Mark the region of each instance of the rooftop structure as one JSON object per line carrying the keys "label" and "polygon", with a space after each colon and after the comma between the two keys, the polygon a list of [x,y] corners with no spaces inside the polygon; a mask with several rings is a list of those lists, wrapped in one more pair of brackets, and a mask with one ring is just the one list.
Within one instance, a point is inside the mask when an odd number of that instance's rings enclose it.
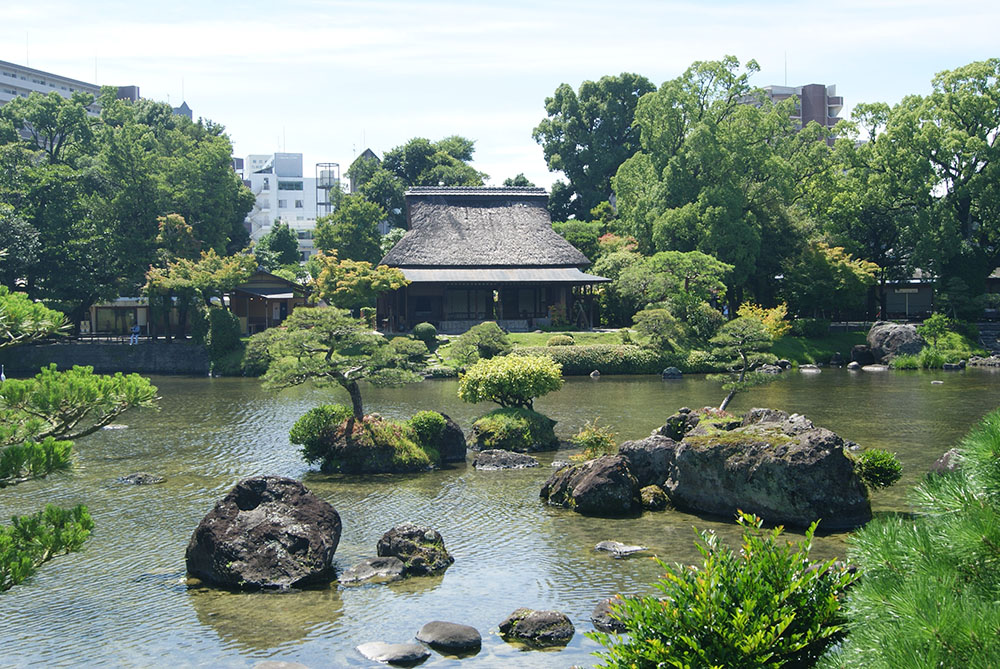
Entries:
{"label": "rooftop structure", "polygon": [[[96,98],[100,93],[102,86],[0,60],[0,107],[17,97],[26,97],[33,93],[45,95],[55,92],[67,98],[78,92],[92,95]],[[130,85],[117,87],[119,99],[139,100],[139,87]],[[100,112],[96,104],[88,109],[94,115]]]}
{"label": "rooftop structure", "polygon": [[777,102],[795,96],[799,99],[796,108],[796,113],[791,116],[797,123],[800,129],[814,121],[825,127],[831,128],[842,119],[838,116],[843,108],[843,97],[836,95],[836,85],[810,84],[796,87],[771,85],[762,87],[770,100]]}

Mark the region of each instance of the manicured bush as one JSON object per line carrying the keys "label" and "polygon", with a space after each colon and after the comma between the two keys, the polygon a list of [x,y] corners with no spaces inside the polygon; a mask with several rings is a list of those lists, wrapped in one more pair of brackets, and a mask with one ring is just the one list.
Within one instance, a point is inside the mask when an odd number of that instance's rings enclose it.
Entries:
{"label": "manicured bush", "polygon": [[620,597],[612,606],[613,615],[627,628],[623,636],[591,631],[586,635],[602,644],[607,651],[599,654],[608,668],[656,667],[810,667],[830,645],[845,635],[840,599],[855,577],[832,562],[817,565],[808,558],[816,525],[807,530],[803,541],[796,543],[780,540],[781,528],[763,531],[761,519],[742,513],[736,519],[744,530],[740,552],[726,546],[714,532],[701,532],[698,548],[704,559],[699,568],[659,563],[666,573],[657,585],[660,596]]}
{"label": "manicured bush", "polygon": [[353,422],[353,429],[349,435],[347,429],[353,410],[343,405],[324,405],[310,410],[297,421],[290,432],[290,442],[302,445],[303,456],[309,463],[320,462],[322,471],[329,473],[394,473],[426,470],[438,462],[440,457],[436,448],[421,445],[416,431],[411,425],[370,415]]}
{"label": "manicured bush", "polygon": [[212,360],[218,360],[230,352],[241,348],[241,332],[239,318],[230,311],[219,308],[212,308],[209,312],[209,331],[206,343]]}
{"label": "manicured bush", "polygon": [[690,355],[682,352],[670,353],[633,345],[577,345],[570,347],[526,347],[515,349],[511,356],[548,356],[562,367],[562,373],[567,376],[587,375],[596,369],[603,374],[659,374],[665,367],[674,366],[685,372],[708,371],[704,369],[692,369],[687,362]]}
{"label": "manicured bush", "polygon": [[598,418],[584,424],[584,427],[569,440],[576,445],[583,448],[582,459],[588,460],[597,457],[616,453],[618,448],[615,433],[611,431],[610,426],[605,426],[598,424]]}
{"label": "manicured bush", "polygon": [[500,408],[482,416],[473,423],[473,434],[478,450],[499,449],[522,452],[558,449],[558,441],[554,432],[555,421],[539,413],[523,408]]}
{"label": "manicured bush", "polygon": [[825,319],[805,318],[799,318],[792,321],[790,332],[794,336],[809,338],[817,338],[826,336],[829,332],[830,325],[830,321]]}
{"label": "manicured bush", "polygon": [[574,337],[568,335],[561,334],[550,337],[545,344],[550,347],[561,346],[573,346],[575,343]]}
{"label": "manicured bush", "polygon": [[411,339],[404,337],[396,337],[390,341],[390,346],[400,355],[405,357],[409,362],[416,363],[422,363],[429,352],[427,345],[422,340]]}
{"label": "manicured bush", "polygon": [[560,366],[547,356],[522,357],[504,356],[486,360],[481,360],[470,367],[460,377],[458,395],[462,400],[471,403],[477,403],[486,401],[498,403],[503,407],[520,407],[529,409],[533,407],[533,399],[560,389],[563,383]]}
{"label": "manicured bush", "polygon": [[883,449],[874,448],[866,450],[855,456],[855,470],[861,480],[871,489],[881,489],[891,486],[901,478],[902,472],[902,465],[895,454]]}
{"label": "manicured bush", "polygon": [[452,344],[452,349],[454,357],[463,363],[470,364],[479,359],[488,359],[501,355],[505,355],[513,349],[513,345],[507,336],[495,322],[485,322],[474,326],[454,340]]}
{"label": "manicured bush", "polygon": [[440,442],[445,430],[447,423],[445,419],[440,413],[433,411],[420,411],[412,416],[408,422],[415,432],[417,439],[417,443],[423,447],[436,447]]}
{"label": "manicured bush", "polygon": [[414,338],[423,342],[430,348],[436,342],[437,336],[437,331],[434,325],[425,321],[414,326],[411,333]]}

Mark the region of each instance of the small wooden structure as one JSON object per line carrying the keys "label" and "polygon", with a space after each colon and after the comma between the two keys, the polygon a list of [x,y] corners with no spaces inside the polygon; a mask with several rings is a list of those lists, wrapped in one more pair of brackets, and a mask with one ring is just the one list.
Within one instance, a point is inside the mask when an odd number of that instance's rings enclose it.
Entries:
{"label": "small wooden structure", "polygon": [[552,229],[547,207],[548,195],[543,188],[446,187],[414,187],[406,192],[408,232],[381,261],[383,265],[400,268],[411,284],[379,298],[377,318],[381,329],[406,332],[419,322],[431,322],[443,333],[457,333],[486,320],[494,320],[507,330],[526,331],[561,319],[585,328],[594,324],[593,286],[610,280],[582,272],[591,261]]}
{"label": "small wooden structure", "polygon": [[295,308],[306,303],[307,291],[302,285],[263,271],[258,271],[246,282],[235,288],[229,295],[229,308],[239,319],[242,333],[250,335],[280,324]]}

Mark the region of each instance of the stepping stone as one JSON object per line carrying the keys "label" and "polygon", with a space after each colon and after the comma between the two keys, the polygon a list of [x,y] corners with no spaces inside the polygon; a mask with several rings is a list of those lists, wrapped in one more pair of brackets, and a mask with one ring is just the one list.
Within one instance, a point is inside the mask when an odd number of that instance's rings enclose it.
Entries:
{"label": "stepping stone", "polygon": [[431,655],[422,645],[414,643],[401,643],[393,644],[377,641],[362,644],[356,647],[356,650],[369,660],[392,665],[410,666],[421,663]]}
{"label": "stepping stone", "polygon": [[405,564],[398,558],[393,556],[369,558],[345,571],[337,580],[343,585],[354,585],[366,582],[388,582],[400,580],[405,576]]}
{"label": "stepping stone", "polygon": [[539,646],[547,646],[566,645],[574,635],[575,629],[569,618],[563,613],[552,610],[537,611],[526,608],[519,608],[499,625],[500,635],[506,640],[522,641]]}
{"label": "stepping stone", "polygon": [[473,627],[465,625],[441,621],[433,621],[424,625],[417,634],[415,638],[437,650],[456,652],[467,652],[473,650],[478,650],[481,646],[482,638],[479,632]]}
{"label": "stepping stone", "polygon": [[627,545],[617,541],[602,541],[595,546],[595,550],[609,552],[614,557],[618,559],[624,558],[636,553],[646,551],[648,547],[635,545]]}

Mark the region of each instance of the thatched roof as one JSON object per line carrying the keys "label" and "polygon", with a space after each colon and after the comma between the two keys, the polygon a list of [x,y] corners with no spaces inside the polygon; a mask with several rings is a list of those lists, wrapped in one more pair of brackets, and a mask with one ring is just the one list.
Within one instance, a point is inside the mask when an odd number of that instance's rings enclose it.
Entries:
{"label": "thatched roof", "polygon": [[546,207],[548,196],[543,188],[471,187],[417,187],[407,191],[406,196],[409,231],[382,260],[382,264],[399,267],[585,267],[591,262],[578,250],[554,231]]}

